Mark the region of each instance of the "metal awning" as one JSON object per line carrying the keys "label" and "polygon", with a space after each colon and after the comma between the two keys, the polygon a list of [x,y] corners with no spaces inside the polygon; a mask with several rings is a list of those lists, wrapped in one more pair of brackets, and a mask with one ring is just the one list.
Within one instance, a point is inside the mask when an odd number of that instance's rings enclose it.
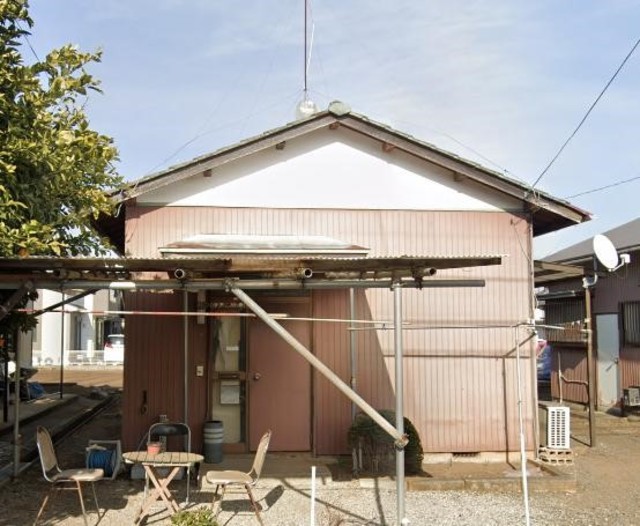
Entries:
{"label": "metal awning", "polygon": [[[313,257],[251,257],[242,256],[222,258],[207,257],[158,259],[106,258],[44,258],[0,259],[0,289],[23,287],[65,289],[165,289],[182,290],[184,297],[184,312],[188,311],[187,295],[190,290],[222,289],[234,295],[278,334],[318,371],[393,437],[396,447],[396,483],[398,522],[404,522],[404,450],[407,440],[404,430],[403,391],[402,311],[401,287],[482,287],[486,282],[482,279],[432,279],[439,270],[502,264],[502,256],[420,256],[339,258]],[[394,329],[396,404],[396,427],[387,421],[351,387],[320,361],[291,334],[267,314],[245,291],[249,289],[275,290],[294,288],[323,288],[388,287],[394,291]],[[183,324],[184,384],[184,419],[188,422],[188,321],[185,316]],[[15,407],[15,422],[19,421],[19,402]],[[19,455],[19,446],[15,445],[15,455]],[[17,424],[13,432],[17,436],[19,432]]]}
{"label": "metal awning", "polygon": [[584,268],[579,266],[547,262],[545,261],[536,260],[534,263],[534,280],[536,286],[541,286],[555,281],[559,281],[574,278],[581,278],[586,275]]}
{"label": "metal awning", "polygon": [[259,255],[294,255],[298,254],[334,256],[365,256],[369,252],[368,248],[345,242],[328,236],[306,235],[249,235],[227,234],[197,234],[159,248],[159,250],[164,256],[205,254],[214,255],[236,255],[240,254]]}
{"label": "metal awning", "polygon": [[342,258],[304,256],[260,256],[238,255],[230,257],[130,258],[0,258],[0,288],[15,288],[26,281],[32,281],[34,288],[67,289],[108,288],[186,289],[221,288],[226,280],[239,280],[252,288],[270,289],[284,286],[306,288],[350,287],[355,282],[374,287],[387,280],[404,280],[417,286],[438,286],[440,279],[433,276],[440,270],[497,265],[501,264],[502,255],[365,257]]}

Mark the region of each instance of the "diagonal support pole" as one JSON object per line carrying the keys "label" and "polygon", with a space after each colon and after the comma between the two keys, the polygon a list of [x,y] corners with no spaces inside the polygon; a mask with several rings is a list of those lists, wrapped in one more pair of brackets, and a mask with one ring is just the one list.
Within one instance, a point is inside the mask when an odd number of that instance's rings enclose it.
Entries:
{"label": "diagonal support pole", "polygon": [[244,291],[233,284],[229,284],[229,291],[233,294],[280,336],[297,352],[363,411],[368,415],[385,431],[394,439],[396,447],[401,449],[405,447],[408,441],[407,436],[398,432],[396,428],[383,417],[370,405],[344,382],[328,367],[323,363],[282,326],[278,323],[248,295]]}

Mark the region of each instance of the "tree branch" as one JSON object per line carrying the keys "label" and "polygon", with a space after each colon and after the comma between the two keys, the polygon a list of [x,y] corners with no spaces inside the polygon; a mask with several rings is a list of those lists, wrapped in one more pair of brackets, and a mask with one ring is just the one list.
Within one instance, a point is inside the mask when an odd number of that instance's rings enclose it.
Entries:
{"label": "tree branch", "polygon": [[0,321],[6,317],[10,313],[14,306],[22,300],[26,294],[33,290],[33,284],[31,281],[27,281],[22,284],[20,288],[14,291],[14,292],[4,303],[0,305]]}

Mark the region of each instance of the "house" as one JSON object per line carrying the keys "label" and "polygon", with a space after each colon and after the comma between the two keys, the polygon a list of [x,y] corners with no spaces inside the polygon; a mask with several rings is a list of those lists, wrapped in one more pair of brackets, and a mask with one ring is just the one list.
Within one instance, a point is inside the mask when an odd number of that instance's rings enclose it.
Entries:
{"label": "house", "polygon": [[[521,395],[528,451],[537,446],[535,343],[529,323],[533,318],[532,237],[588,220],[588,214],[570,204],[369,119],[337,101],[321,112],[133,182],[129,191],[119,197],[121,213],[98,223],[131,265],[140,259],[163,269],[145,274],[146,284],[125,292],[127,347],[124,369],[123,447],[136,447],[148,426],[162,415],[187,420],[193,430],[194,448],[201,448],[204,423],[213,420],[223,421],[225,451],[252,451],[266,427],[274,430],[271,449],[278,451],[308,451],[317,454],[347,454],[347,431],[356,408],[344,394],[255,313],[252,302],[271,315],[286,332],[375,409],[395,408],[394,321],[396,284],[401,287],[404,413],[417,427],[426,453],[438,454],[518,451],[518,399]],[[521,382],[515,375],[522,360]]]}
{"label": "house", "polygon": [[[614,272],[609,271],[595,258],[592,238],[585,240],[546,257],[544,261],[575,266],[581,268],[587,276],[598,276],[594,284],[586,289],[581,277],[568,277],[548,283],[544,299],[547,325],[564,326],[564,330],[549,330],[547,337],[553,347],[553,366],[551,384],[553,397],[582,403],[587,402],[587,360],[586,356],[587,344],[585,319],[589,319],[594,331],[593,341],[596,406],[603,409],[620,404],[623,389],[640,384],[640,290],[638,286],[640,279],[640,218],[604,232],[619,254],[629,253],[630,262]],[[591,301],[591,315],[587,315],[585,298],[588,290]]]}
{"label": "house", "polygon": [[63,364],[68,365],[104,364],[103,348],[108,335],[122,333],[124,329],[122,316],[110,313],[120,310],[119,291],[104,289],[88,294],[83,291],[68,291],[64,295],[58,290],[41,289],[31,308],[40,313],[38,317],[38,325],[30,332],[21,336],[20,341],[22,345],[20,353],[24,365],[37,367]]}

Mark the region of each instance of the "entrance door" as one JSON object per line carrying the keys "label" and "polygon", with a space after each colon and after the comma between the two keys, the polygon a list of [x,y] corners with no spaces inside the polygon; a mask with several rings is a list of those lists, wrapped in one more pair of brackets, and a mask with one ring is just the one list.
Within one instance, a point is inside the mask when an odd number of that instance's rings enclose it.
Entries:
{"label": "entrance door", "polygon": [[598,388],[597,399],[598,404],[604,407],[609,407],[617,403],[619,399],[619,386],[618,382],[619,374],[618,370],[619,358],[619,327],[617,314],[601,314],[596,316],[597,344],[597,384]]}
{"label": "entrance door", "polygon": [[[269,428],[273,431],[270,446],[271,451],[309,451],[311,447],[311,368],[307,361],[260,319],[252,319],[249,324],[249,364],[247,376],[249,395],[249,425],[250,449],[255,450],[263,433]],[[259,300],[259,304],[269,313],[285,313],[292,317],[309,317],[310,309],[309,298],[295,298]],[[301,343],[308,348],[310,344],[311,327],[308,321],[287,321],[282,319],[277,321]]]}

